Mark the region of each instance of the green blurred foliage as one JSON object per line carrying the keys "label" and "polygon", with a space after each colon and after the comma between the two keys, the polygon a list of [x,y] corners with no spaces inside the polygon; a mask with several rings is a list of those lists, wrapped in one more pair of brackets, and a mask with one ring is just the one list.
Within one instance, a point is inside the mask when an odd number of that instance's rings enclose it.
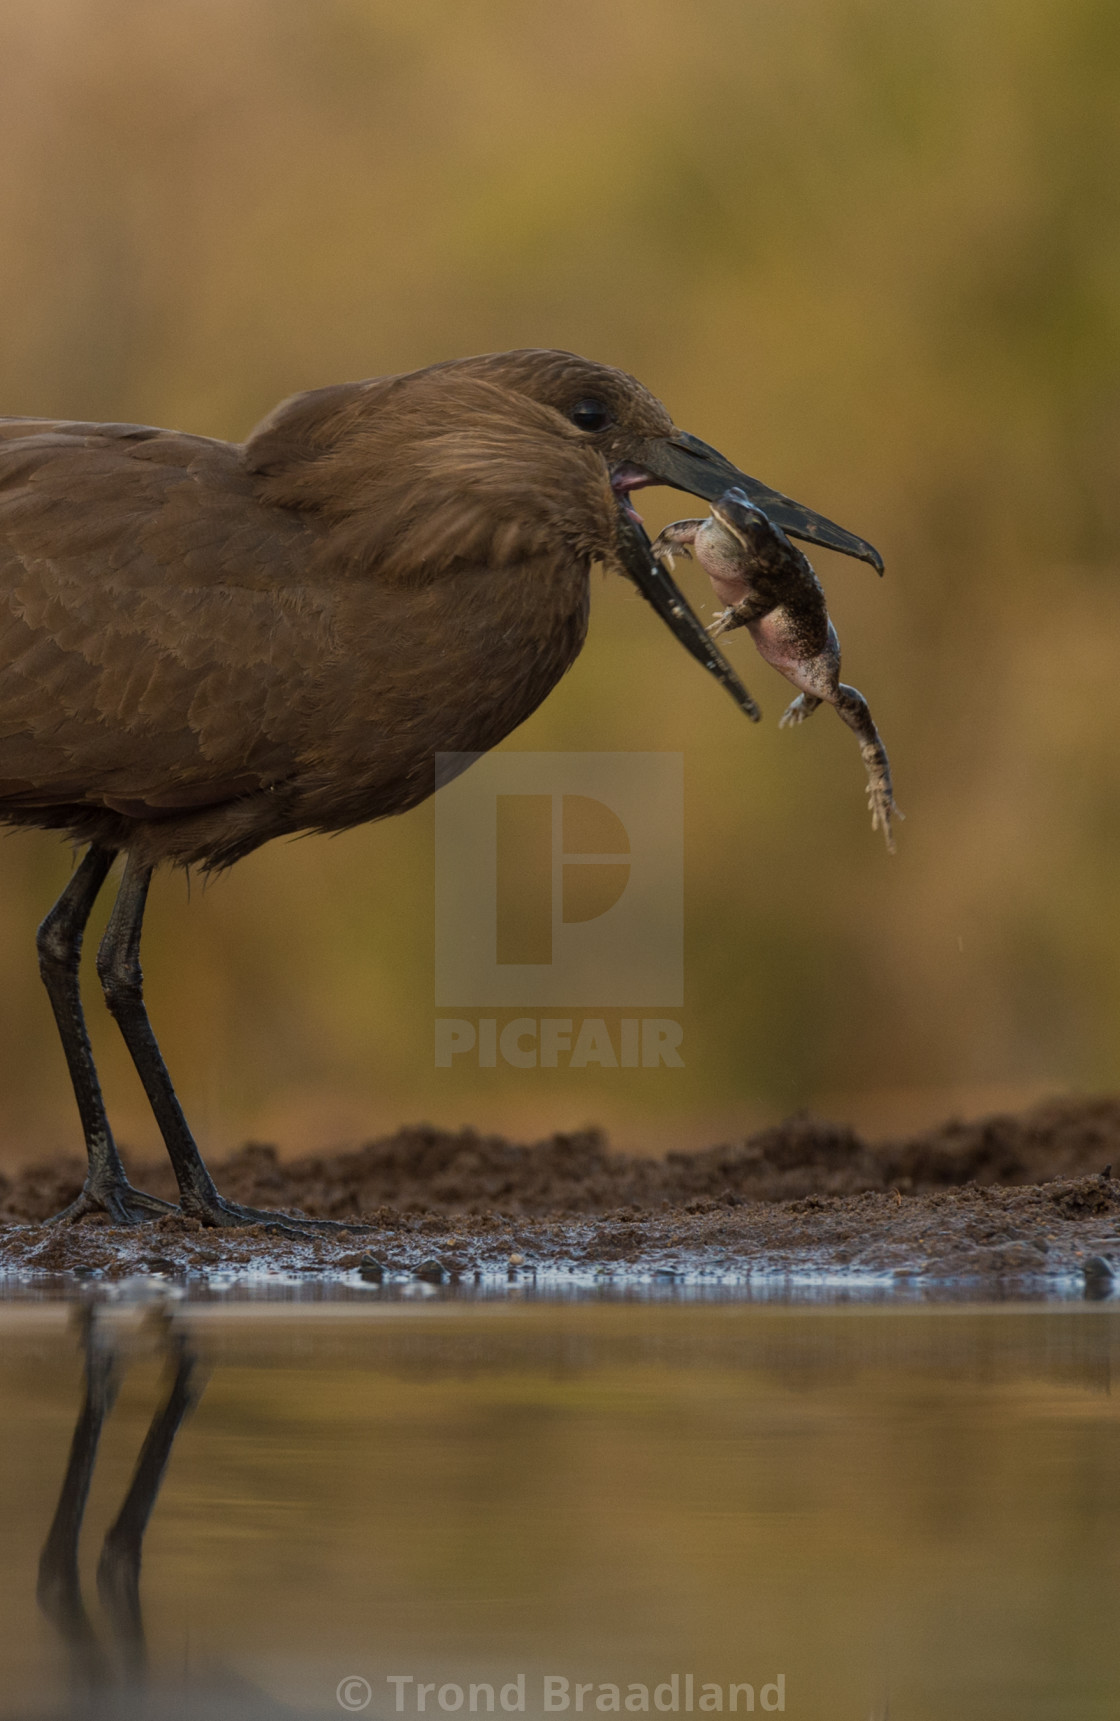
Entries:
{"label": "green blurred foliage", "polygon": [[[1120,1077],[1117,692],[1120,378],[1120,14],[1103,0],[936,0],[922,8],[877,0],[483,1],[460,9],[440,0],[41,0],[0,14],[0,404],[6,412],[147,421],[239,438],[279,397],[305,387],[518,344],[566,346],[630,369],[665,399],[677,420],[764,478],[874,540],[889,574],[820,556],[851,679],[866,693],[890,750],[905,822],[893,861],[870,831],[853,741],[828,712],[793,734],[776,730],[786,691],[738,637],[729,648],[765,707],[765,726],[752,731],[634,595],[599,581],[590,646],[558,692],[507,746],[683,750],[687,768],[687,1068],[670,1073],[433,1070],[431,810],[340,838],[272,846],[205,890],[171,877],[157,885],[145,945],[150,1004],[185,1103],[207,1147],[264,1131],[291,1148],[422,1116],[518,1129],[606,1118],[631,1138],[829,1101],[870,1090],[1110,1086]],[[36,973],[31,931],[70,865],[56,840],[19,834],[0,847],[0,1086],[5,1150],[20,1156],[75,1139],[64,1070]],[[137,1086],[98,1006],[94,1038],[123,1136],[144,1147],[155,1139]],[[681,498],[654,491],[645,512],[651,529],[682,512]]]}

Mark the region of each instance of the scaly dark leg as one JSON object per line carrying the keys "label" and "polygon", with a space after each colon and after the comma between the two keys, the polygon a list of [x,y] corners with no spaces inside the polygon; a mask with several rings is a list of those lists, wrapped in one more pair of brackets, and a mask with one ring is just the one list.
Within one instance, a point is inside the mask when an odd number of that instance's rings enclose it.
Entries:
{"label": "scaly dark leg", "polygon": [[144,912],[153,869],[130,857],[96,961],[107,1003],[121,1030],[165,1142],[179,1187],[181,1212],[214,1227],[264,1224],[291,1236],[312,1230],[339,1230],[370,1229],[361,1225],[284,1215],[234,1204],[220,1195],[207,1170],[178,1101],[144,1006],[139,949]]}
{"label": "scaly dark leg", "polygon": [[115,857],[115,851],[93,844],[37,932],[39,965],[60,1033],[83,1128],[88,1158],[87,1179],[79,1197],[51,1221],[72,1222],[93,1211],[106,1211],[118,1224],[135,1224],[150,1216],[175,1211],[170,1204],[130,1186],[108,1122],[83,1013],[80,994],[79,968],[84,930],[95,901]]}

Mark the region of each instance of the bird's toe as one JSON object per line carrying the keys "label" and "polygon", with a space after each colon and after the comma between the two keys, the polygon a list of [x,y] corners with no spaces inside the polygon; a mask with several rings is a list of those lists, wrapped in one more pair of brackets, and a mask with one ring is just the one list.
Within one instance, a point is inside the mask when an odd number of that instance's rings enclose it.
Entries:
{"label": "bird's toe", "polygon": [[300,1214],[292,1214],[238,1204],[219,1195],[205,1198],[193,1197],[184,1200],[183,1211],[207,1226],[220,1229],[262,1226],[274,1234],[295,1238],[305,1238],[326,1233],[341,1233],[374,1229],[359,1219],[339,1221],[313,1218]]}
{"label": "bird's toe", "polygon": [[175,1204],[137,1189],[126,1182],[105,1184],[87,1182],[76,1199],[48,1220],[47,1224],[73,1224],[92,1214],[106,1214],[114,1225],[133,1227],[180,1211]]}

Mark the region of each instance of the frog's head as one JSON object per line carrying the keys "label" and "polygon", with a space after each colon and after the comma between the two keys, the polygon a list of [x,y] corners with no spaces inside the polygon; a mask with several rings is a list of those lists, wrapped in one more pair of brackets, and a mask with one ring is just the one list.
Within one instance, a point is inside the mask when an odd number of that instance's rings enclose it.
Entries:
{"label": "frog's head", "polygon": [[612,486],[619,501],[619,548],[621,564],[684,645],[724,685],[747,715],[757,717],[757,708],[734,671],[688,605],[665,566],[653,554],[641,522],[628,500],[632,491],[661,483],[693,494],[715,505],[714,516],[725,531],[755,533],[752,555],[758,555],[758,534],[763,534],[766,555],[799,556],[785,534],[867,561],[882,575],[883,560],[873,545],[739,470],[724,455],[688,432],[652,425],[611,450],[609,465]]}
{"label": "frog's head", "polygon": [[752,502],[744,489],[735,487],[726,491],[711,504],[711,517],[747,550],[751,550],[760,532],[768,529],[780,531],[761,509]]}
{"label": "frog's head", "polygon": [[[706,522],[706,530],[717,538],[719,558],[740,573],[742,580],[749,580],[753,569],[756,576],[765,573],[778,578],[799,574],[812,576],[811,565],[790,538],[762,509],[755,505],[740,486],[726,492],[712,504],[710,521]],[[706,569],[712,575],[712,566]]]}

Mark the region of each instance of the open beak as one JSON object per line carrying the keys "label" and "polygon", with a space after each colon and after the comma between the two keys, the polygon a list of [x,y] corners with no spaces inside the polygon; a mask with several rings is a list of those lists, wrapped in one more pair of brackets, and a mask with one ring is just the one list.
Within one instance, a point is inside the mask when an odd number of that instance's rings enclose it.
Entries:
{"label": "open beak", "polygon": [[710,502],[717,501],[729,488],[740,488],[767,517],[789,535],[868,562],[881,575],[885,567],[878,551],[869,543],[737,469],[715,449],[686,432],[675,431],[669,437],[650,440],[645,446],[641,465],[618,469],[615,475],[615,487],[620,493],[650,484],[664,484],[694,494]]}
{"label": "open beak", "polygon": [[620,500],[618,523],[618,546],[623,569],[685,647],[729,692],[737,704],[752,721],[759,722],[761,714],[742,681],[713,640],[676,585],[665,565],[654,556],[650,541],[640,520],[622,496]]}
{"label": "open beak", "polygon": [[661,483],[715,502],[729,489],[739,488],[774,523],[790,535],[863,560],[883,574],[883,560],[872,545],[735,468],[723,455],[687,432],[674,431],[671,436],[648,441],[640,464],[627,462],[612,470],[612,484],[619,501],[619,550],[623,568],[683,645],[721,683],[753,722],[761,715],[750,694],[677,587],[666,566],[655,557],[641,520],[627,499],[630,491]]}

